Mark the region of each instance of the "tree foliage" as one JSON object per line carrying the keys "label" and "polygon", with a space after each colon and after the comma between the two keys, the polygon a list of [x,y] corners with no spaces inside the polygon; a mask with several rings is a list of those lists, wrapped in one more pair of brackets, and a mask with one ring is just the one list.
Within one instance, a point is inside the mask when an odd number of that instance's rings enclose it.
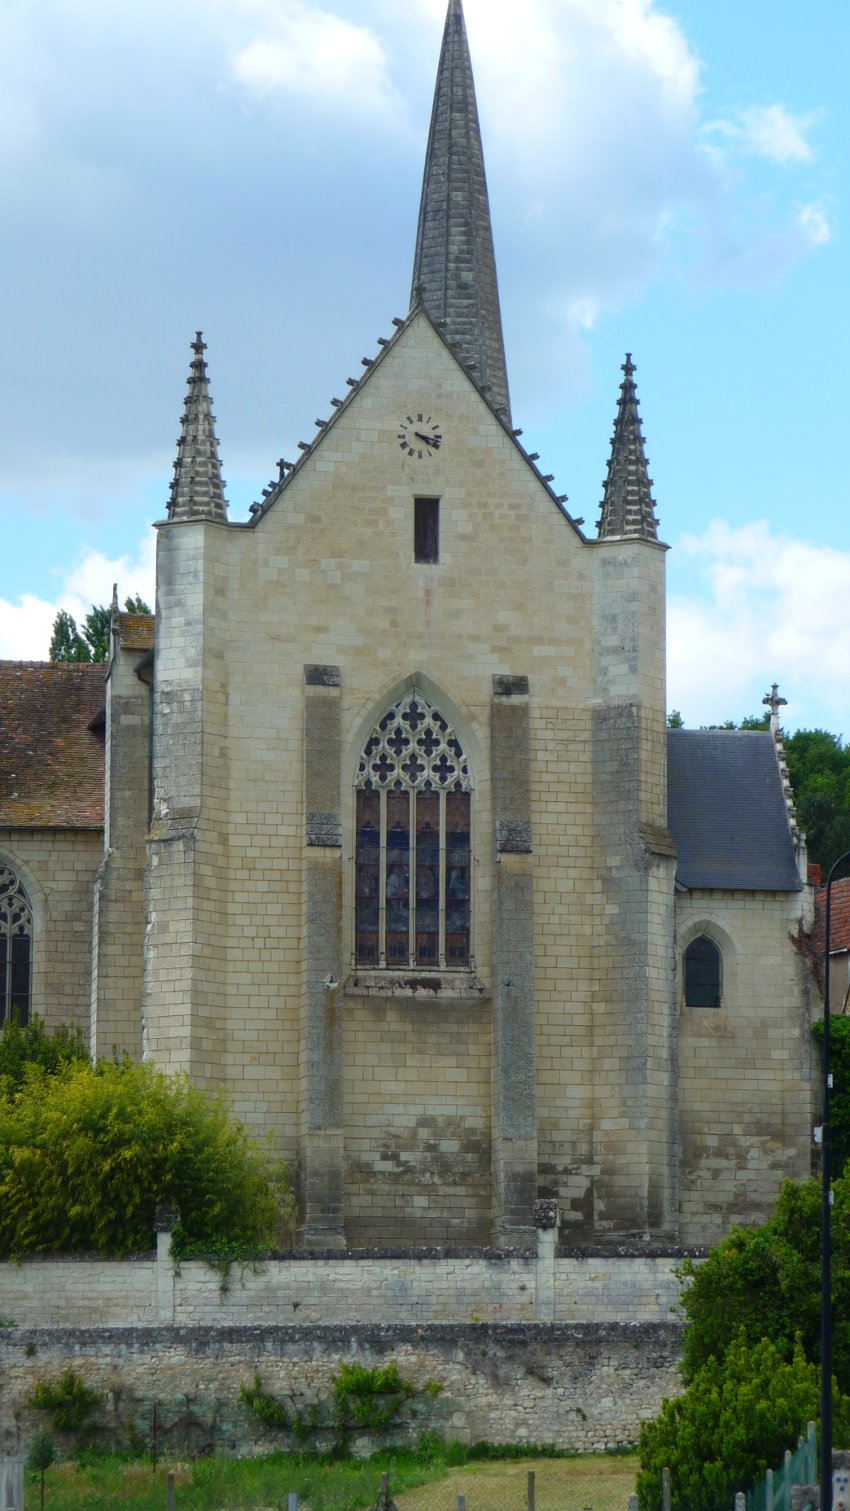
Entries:
{"label": "tree foliage", "polygon": [[[850,1016],[832,1014],[830,1029],[830,1066],[834,1087],[830,1100],[831,1152],[832,1157],[830,1169],[838,1175],[846,1173],[850,1176]],[[823,1038],[823,1019],[813,1023],[813,1032],[820,1042]]]}
{"label": "tree foliage", "polygon": [[[72,615],[63,609],[55,616],[48,656],[49,661],[68,663],[102,663],[108,659],[111,616],[111,606],[93,605],[83,622],[81,634]],[[149,614],[152,610],[138,594],[126,597],[125,608],[128,613]]]}
{"label": "tree foliage", "polygon": [[235,1122],[229,1119],[222,1100],[209,1098],[185,1080],[125,1061],[120,1064],[101,1062],[95,1068],[72,1061],[51,1075],[38,1065],[30,1066],[21,1084],[0,1100],[0,1256],[14,1257],[44,1251],[123,1253],[152,1247],[156,1209],[160,1204],[179,1208],[187,1241],[212,1245],[236,1240],[247,1245],[269,1243],[287,1203],[284,1169]]}
{"label": "tree foliage", "polygon": [[50,1075],[71,1063],[90,1063],[84,1037],[78,1028],[61,1024],[52,1034],[48,1034],[41,1020],[35,1014],[23,1028],[12,1020],[0,1025],[0,1098],[9,1097],[22,1086],[29,1066],[37,1066]]}
{"label": "tree foliage", "polygon": [[[688,1324],[685,1335],[683,1372],[687,1381],[693,1381],[711,1357],[721,1361],[739,1335],[749,1347],[768,1338],[788,1360],[798,1334],[807,1359],[817,1363],[820,1349],[820,1183],[814,1180],[801,1184],[785,1182],[773,1214],[761,1228],[733,1229],[701,1264],[685,1260],[681,1270],[687,1281],[681,1304]],[[833,1234],[833,1367],[842,1390],[850,1391],[850,1173],[834,1181]]]}
{"label": "tree foliage", "polygon": [[[736,1491],[748,1488],[764,1476],[767,1469],[781,1464],[784,1452],[805,1434],[807,1421],[818,1418],[819,1380],[817,1368],[806,1359],[801,1343],[794,1345],[790,1358],[767,1337],[751,1345],[742,1331],[731,1340],[722,1357],[710,1356],[700,1367],[683,1397],[665,1402],[658,1418],[642,1426],[639,1445],[640,1465],[637,1486],[641,1511],[661,1511],[663,1467],[671,1470],[672,1504],[676,1511],[717,1511],[718,1506],[731,1505]],[[834,1397],[834,1441],[847,1441],[850,1430],[850,1400],[836,1393]]]}

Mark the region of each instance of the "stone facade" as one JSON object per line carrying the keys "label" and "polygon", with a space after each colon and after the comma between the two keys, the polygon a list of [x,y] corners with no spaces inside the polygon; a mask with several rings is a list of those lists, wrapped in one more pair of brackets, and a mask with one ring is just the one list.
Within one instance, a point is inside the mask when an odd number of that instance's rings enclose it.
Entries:
{"label": "stone facade", "polygon": [[[511,1252],[533,1246],[535,1201],[557,1204],[561,1237],[575,1244],[704,1242],[767,1213],[783,1177],[808,1174],[812,1091],[807,980],[791,937],[812,921],[803,842],[787,802],[773,688],[773,735],[736,735],[730,789],[757,763],[758,813],[730,820],[722,790],[676,831],[665,715],[665,548],[658,540],[630,356],[626,360],[598,535],[588,539],[511,428],[484,173],[461,2],[451,0],[425,184],[413,307],[302,450],[243,523],[228,522],[201,335],[195,339],[172,496],[158,531],[156,623],[116,611],[106,697],[104,849],[96,858],[96,834],[9,832],[7,856],[31,891],[35,918],[33,1004],[49,1021],[83,1014],[91,990],[91,1050],[101,1056],[121,1050],[229,1095],[235,1112],[288,1162],[298,1196],[298,1239],[306,1249],[492,1245]],[[384,829],[378,870],[358,894],[358,783],[372,734],[406,698],[420,699],[463,757],[465,778],[428,777],[441,816],[431,836],[441,878],[430,912],[442,955],[429,957],[412,926],[397,961],[389,944],[389,783],[367,768]],[[720,1007],[688,1007],[683,994],[683,952],[697,935],[718,943],[725,974]],[[461,793],[470,832],[463,908],[451,909],[447,793]],[[374,898],[374,959],[356,942],[355,917]],[[449,915],[472,925],[451,959]],[[709,881],[685,881],[690,846]],[[725,875],[743,853],[752,859],[739,886]],[[687,765],[698,751],[690,735],[679,745],[688,796]],[[408,891],[420,850],[407,840]]]}

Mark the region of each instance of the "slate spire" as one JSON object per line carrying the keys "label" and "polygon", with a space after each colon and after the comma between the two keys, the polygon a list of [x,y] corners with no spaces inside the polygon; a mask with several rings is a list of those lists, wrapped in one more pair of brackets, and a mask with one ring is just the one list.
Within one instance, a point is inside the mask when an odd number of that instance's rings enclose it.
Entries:
{"label": "slate spire", "polygon": [[210,396],[202,333],[198,331],[192,346],[193,355],[188,381],[168,508],[168,519],[215,519],[227,522],[227,510],[212,403]]}
{"label": "slate spire", "polygon": [[598,531],[599,539],[630,537],[656,541],[658,537],[658,529],[638,406],[634,376],[636,369],[628,353],[622,369],[625,376],[621,387],[606,480],[604,484]]}
{"label": "slate spire", "polygon": [[450,0],[444,33],[427,150],[415,255],[411,308],[420,301],[435,323],[440,322],[444,333],[504,421],[510,422],[510,403],[487,184],[472,68],[461,0]]}

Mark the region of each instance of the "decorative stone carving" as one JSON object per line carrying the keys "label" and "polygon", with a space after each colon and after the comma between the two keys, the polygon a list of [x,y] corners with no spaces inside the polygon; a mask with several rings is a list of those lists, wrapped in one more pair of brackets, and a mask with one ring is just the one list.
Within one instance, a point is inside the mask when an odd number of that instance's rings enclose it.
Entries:
{"label": "decorative stone carving", "polygon": [[559,1216],[559,1209],[557,1200],[542,1199],[534,1201],[532,1209],[534,1226],[539,1230],[552,1230],[558,1228]]}

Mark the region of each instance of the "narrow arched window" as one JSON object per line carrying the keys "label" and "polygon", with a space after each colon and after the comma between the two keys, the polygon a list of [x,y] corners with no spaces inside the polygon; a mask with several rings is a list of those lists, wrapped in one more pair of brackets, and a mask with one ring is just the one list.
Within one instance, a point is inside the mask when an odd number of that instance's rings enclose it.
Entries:
{"label": "narrow arched window", "polygon": [[32,912],[29,900],[23,886],[15,874],[0,862],[0,1022],[15,1020],[20,1026],[27,1023],[30,1011],[32,956]]}
{"label": "narrow arched window", "polygon": [[415,689],[393,706],[373,729],[359,759],[356,779],[355,964],[396,970],[414,967],[459,969],[471,967],[471,776],[468,760],[452,727]]}
{"label": "narrow arched window", "polygon": [[686,1006],[700,1008],[719,1008],[721,1001],[722,973],[722,956],[719,947],[707,935],[700,935],[687,946],[684,956],[684,986]]}

